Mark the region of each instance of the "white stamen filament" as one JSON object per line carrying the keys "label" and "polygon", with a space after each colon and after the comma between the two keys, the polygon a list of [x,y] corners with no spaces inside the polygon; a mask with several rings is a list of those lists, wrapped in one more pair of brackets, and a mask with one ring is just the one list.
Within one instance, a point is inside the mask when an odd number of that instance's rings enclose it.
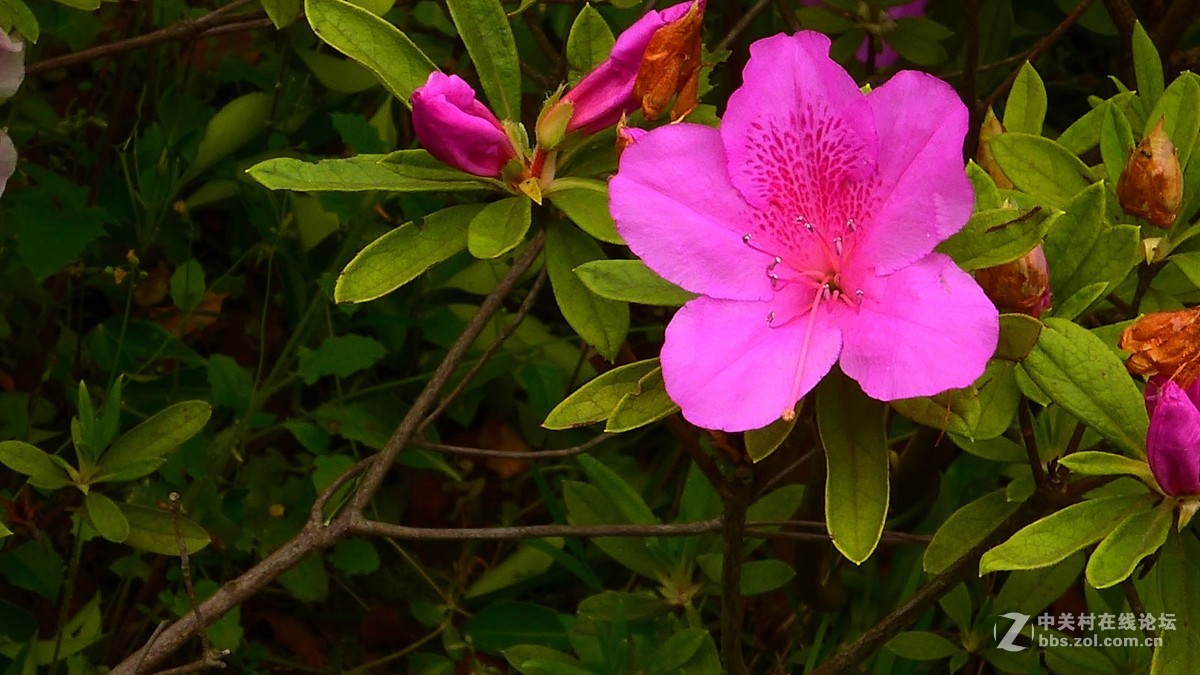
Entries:
{"label": "white stamen filament", "polygon": [[795,418],[794,401],[799,399],[799,390],[804,373],[811,336],[815,322],[816,312],[821,302],[830,292],[830,288],[827,282],[815,293],[813,302],[809,312],[809,317],[802,344],[799,365],[795,374],[789,399],[793,401],[793,406],[782,411],[781,418],[785,421],[791,421]]}

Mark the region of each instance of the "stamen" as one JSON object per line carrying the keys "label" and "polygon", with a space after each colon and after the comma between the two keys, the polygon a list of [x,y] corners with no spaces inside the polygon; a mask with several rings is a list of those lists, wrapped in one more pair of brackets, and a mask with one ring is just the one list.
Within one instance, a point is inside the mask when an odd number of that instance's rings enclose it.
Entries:
{"label": "stamen", "polygon": [[857,289],[855,292],[856,297],[860,300],[864,297],[864,291],[861,289]]}
{"label": "stamen", "polygon": [[752,233],[746,233],[742,238],[743,243],[745,244],[749,244],[751,240],[752,236]]}
{"label": "stamen", "polygon": [[[825,283],[814,295],[814,299],[809,311],[809,318],[803,340],[799,364],[793,382],[790,399],[799,400],[798,392],[804,372],[811,335],[814,326],[817,308],[830,290],[829,284]],[[795,418],[794,405],[781,412],[781,420],[790,421]]]}
{"label": "stamen", "polygon": [[834,237],[833,241],[837,255],[840,256],[843,254],[843,250],[842,237]]}
{"label": "stamen", "polygon": [[848,218],[846,224],[847,229],[851,232],[853,232],[856,230],[856,226],[854,218]]}
{"label": "stamen", "polygon": [[767,318],[766,320],[768,325],[770,326],[773,322],[776,316],[774,311],[773,310],[768,312]]}

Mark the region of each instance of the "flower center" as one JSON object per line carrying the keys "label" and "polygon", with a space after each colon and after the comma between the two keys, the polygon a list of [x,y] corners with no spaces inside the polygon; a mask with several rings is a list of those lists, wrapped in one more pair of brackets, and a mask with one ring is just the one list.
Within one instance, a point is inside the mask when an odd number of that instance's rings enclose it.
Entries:
{"label": "flower center", "polygon": [[[807,321],[801,344],[799,365],[793,378],[792,398],[798,400],[813,330],[818,310],[824,304],[827,312],[832,312],[839,301],[855,311],[859,309],[866,293],[860,288],[848,289],[842,273],[845,263],[852,253],[859,229],[853,218],[847,218],[842,227],[822,227],[801,214],[794,217],[795,231],[793,241],[807,252],[820,251],[818,256],[808,256],[802,263],[795,252],[774,242],[756,240],[753,233],[746,233],[742,238],[743,243],[755,250],[771,256],[765,272],[778,299],[793,302],[798,297],[796,292],[784,292],[793,284],[813,290],[812,300],[805,300],[802,311],[796,312],[794,307],[782,307],[779,312],[787,314],[781,320],[775,309],[769,310],[765,320],[770,328],[779,328],[798,319]],[[795,418],[793,408],[788,408],[781,413],[782,420],[789,421]]]}

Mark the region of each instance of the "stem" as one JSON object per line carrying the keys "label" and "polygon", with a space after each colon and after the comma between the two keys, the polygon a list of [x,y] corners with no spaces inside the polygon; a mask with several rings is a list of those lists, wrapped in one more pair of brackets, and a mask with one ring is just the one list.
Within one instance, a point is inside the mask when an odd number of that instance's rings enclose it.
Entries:
{"label": "stem", "polygon": [[961,87],[961,97],[968,107],[969,121],[967,134],[964,145],[964,154],[968,159],[976,156],[980,130],[984,114],[986,110],[980,106],[977,97],[977,81],[979,50],[979,35],[978,4],[977,0],[963,0],[964,20],[964,75]]}
{"label": "stem", "polygon": [[1122,44],[1127,45],[1131,43],[1134,26],[1137,20],[1137,17],[1127,0],[1103,0],[1103,3],[1119,32],[1122,40]]}
{"label": "stem", "polygon": [[49,675],[56,675],[59,667],[59,657],[63,636],[64,628],[68,618],[71,600],[73,596],[80,564],[83,544],[82,527],[84,517],[83,513],[77,513],[78,521],[75,529],[72,555],[68,571],[66,585],[63,591],[58,615],[55,640]]}
{"label": "stem", "polygon": [[746,524],[746,512],[753,493],[752,480],[737,481],[735,476],[736,483],[731,486],[728,497],[724,501],[722,585],[721,602],[721,659],[725,672],[734,675],[747,675],[741,644],[742,627],[740,581],[744,535]]}
{"label": "stem", "polygon": [[1023,400],[1019,408],[1020,427],[1029,462],[1036,485],[1040,488],[1046,484],[1047,476],[1045,469],[1040,459],[1029,403]]}
{"label": "stem", "polygon": [[[1049,33],[1035,44],[1028,54],[1027,61],[1031,63],[1039,58],[1055,43],[1063,36],[1070,27],[1075,24],[1086,10],[1093,4],[1094,0],[1081,0],[1077,6]],[[1012,71],[1002,84],[996,88],[979,108],[984,111],[993,106],[998,98],[1010,89],[1019,73],[1021,68]]]}
{"label": "stem", "polygon": [[[1122,583],[1122,589],[1133,613],[1140,617],[1145,616],[1147,612],[1134,583],[1132,576],[1125,579]],[[1152,640],[1157,637],[1154,631],[1143,624],[1142,630],[1146,638]]]}

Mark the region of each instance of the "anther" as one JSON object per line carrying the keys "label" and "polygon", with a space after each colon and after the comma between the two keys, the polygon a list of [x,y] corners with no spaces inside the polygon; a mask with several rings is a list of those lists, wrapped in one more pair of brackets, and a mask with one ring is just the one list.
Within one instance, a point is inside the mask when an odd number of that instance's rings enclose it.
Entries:
{"label": "anther", "polygon": [[772,324],[776,316],[774,311],[769,311],[767,317],[766,321],[768,325]]}
{"label": "anther", "polygon": [[855,232],[856,226],[854,218],[849,218],[846,223],[846,228],[851,232]]}
{"label": "anther", "polygon": [[743,243],[745,244],[749,244],[751,240],[752,236],[752,234],[750,233],[746,233],[742,238]]}
{"label": "anther", "polygon": [[843,252],[843,246],[841,237],[834,237],[833,242],[838,256],[841,256]]}
{"label": "anther", "polygon": [[861,289],[857,289],[855,292],[856,297],[860,299],[864,297],[864,291]]}

